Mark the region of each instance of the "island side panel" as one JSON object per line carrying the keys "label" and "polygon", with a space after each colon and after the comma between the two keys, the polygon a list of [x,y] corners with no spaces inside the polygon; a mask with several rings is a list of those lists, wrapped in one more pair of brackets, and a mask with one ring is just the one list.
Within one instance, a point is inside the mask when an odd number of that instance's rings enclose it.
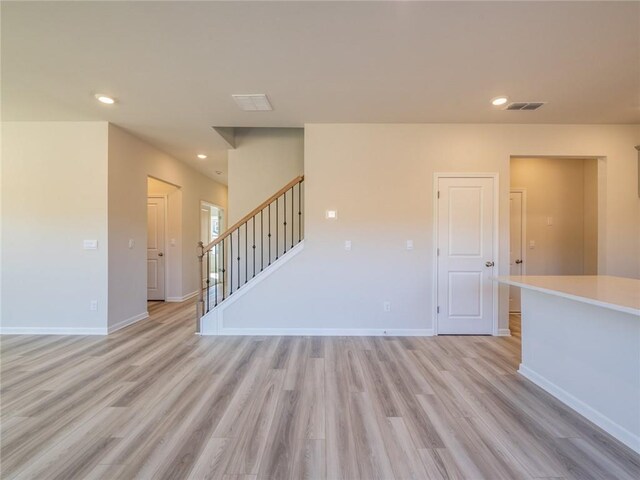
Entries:
{"label": "island side panel", "polygon": [[629,314],[527,289],[522,289],[522,361],[519,372],[639,453],[640,451],[640,318],[636,315]]}

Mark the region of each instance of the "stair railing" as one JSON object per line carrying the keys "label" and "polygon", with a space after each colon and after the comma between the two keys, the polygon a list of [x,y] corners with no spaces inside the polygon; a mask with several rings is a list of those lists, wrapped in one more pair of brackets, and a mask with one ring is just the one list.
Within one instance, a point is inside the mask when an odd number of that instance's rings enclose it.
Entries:
{"label": "stair railing", "polygon": [[202,242],[198,242],[199,278],[199,293],[198,297],[196,331],[200,332],[200,318],[236,292],[257,275],[297,245],[304,238],[303,199],[303,188],[304,176],[299,176],[292,180],[206,246]]}

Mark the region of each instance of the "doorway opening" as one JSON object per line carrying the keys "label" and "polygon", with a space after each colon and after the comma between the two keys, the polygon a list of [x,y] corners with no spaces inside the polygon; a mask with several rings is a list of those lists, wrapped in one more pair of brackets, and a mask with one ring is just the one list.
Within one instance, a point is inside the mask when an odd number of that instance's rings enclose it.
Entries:
{"label": "doorway opening", "polygon": [[179,190],[178,186],[148,176],[147,183],[147,301],[166,301],[170,282],[172,265],[169,244],[175,244],[175,239],[170,239],[172,219],[170,214],[171,210],[172,200],[175,200],[175,195]]}
{"label": "doorway opening", "polygon": [[[599,160],[595,158],[539,157],[511,157],[510,166],[510,275],[596,275],[598,271],[598,178]],[[509,300],[509,312],[514,314],[520,313],[520,288],[510,287]]]}
{"label": "doorway opening", "polygon": [[[204,246],[208,245],[219,237],[224,231],[225,220],[224,211],[221,207],[205,201],[201,201],[200,208],[200,236]],[[222,265],[220,255],[220,249],[215,246],[212,250],[212,254],[208,256],[206,268],[208,268],[209,285],[216,285],[222,282]],[[206,281],[202,288],[206,288]]]}

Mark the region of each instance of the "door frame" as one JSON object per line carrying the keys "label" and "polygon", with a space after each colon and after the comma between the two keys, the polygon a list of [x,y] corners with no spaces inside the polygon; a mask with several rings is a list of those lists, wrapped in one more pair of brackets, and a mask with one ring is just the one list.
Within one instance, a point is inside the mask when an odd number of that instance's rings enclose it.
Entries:
{"label": "door frame", "polygon": [[[218,209],[222,214],[223,224],[221,224],[220,226],[220,230],[221,234],[225,232],[226,231],[226,227],[224,224],[226,224],[226,212],[224,208],[216,204],[206,200],[201,199],[200,202],[200,208],[201,210],[203,206],[213,207]],[[202,232],[201,231],[200,234],[200,238],[202,234]]]}
{"label": "door frame", "polygon": [[[200,199],[200,208],[199,212],[201,212],[204,206],[210,207],[217,208],[221,214],[222,220],[220,227],[220,234],[225,233],[227,220],[226,215],[226,210],[222,207],[212,202],[206,200]],[[202,289],[206,288],[206,279],[202,278]],[[200,233],[199,238],[202,239],[202,226],[199,221],[200,227]]]}
{"label": "door frame", "polygon": [[[527,252],[526,232],[527,220],[527,192],[526,188],[510,188],[510,193],[521,193],[522,197],[521,210],[522,210],[521,221],[522,229],[521,248],[522,260],[521,269],[522,275],[526,275],[526,270],[527,264],[526,260]],[[509,223],[509,228],[511,228],[510,221]]]}
{"label": "door frame", "polygon": [[[165,263],[164,270],[164,278],[165,282],[164,291],[164,302],[167,302],[167,292],[169,284],[170,273],[169,262],[170,255],[168,245],[169,245],[168,216],[168,195],[156,194],[147,194],[147,199],[152,198],[160,198],[164,199],[164,259]],[[147,217],[147,223],[148,221],[148,215]],[[148,290],[148,284],[147,287]]]}
{"label": "door frame", "polygon": [[[433,250],[432,254],[433,262],[432,314],[433,324],[433,334],[438,336],[438,314],[437,310],[438,304],[438,242],[439,234],[438,230],[439,210],[438,187],[440,178],[489,178],[493,179],[493,229],[494,269],[494,276],[498,275],[500,271],[499,232],[499,172],[435,172],[433,175],[433,191],[432,195],[433,203]],[[493,298],[492,313],[492,336],[499,336],[498,322],[499,302],[499,289],[497,283],[492,280],[492,294]]]}

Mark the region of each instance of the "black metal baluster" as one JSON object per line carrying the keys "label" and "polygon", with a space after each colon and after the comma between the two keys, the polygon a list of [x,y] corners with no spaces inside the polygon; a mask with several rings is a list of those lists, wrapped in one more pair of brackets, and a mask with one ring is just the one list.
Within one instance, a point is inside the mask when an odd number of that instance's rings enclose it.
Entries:
{"label": "black metal baluster", "polygon": [[223,302],[226,297],[226,268],[225,257],[224,246],[226,239],[225,237],[221,243],[222,254],[221,258],[222,264],[222,298]]}
{"label": "black metal baluster", "polygon": [[279,257],[279,200],[280,199],[276,198],[276,224],[275,222],[276,230],[276,240],[275,244],[276,250],[276,255],[275,259],[277,260]]}
{"label": "black metal baluster", "polygon": [[252,277],[255,277],[255,260],[256,256],[255,227],[255,215],[252,219],[252,224],[253,244],[253,262]]}
{"label": "black metal baluster", "polygon": [[299,235],[298,242],[300,242],[302,237],[301,236],[302,232],[301,227],[301,218],[302,214],[301,209],[301,190],[302,182],[298,182],[298,189],[299,197],[298,201],[299,201],[298,217],[299,223]]}
{"label": "black metal baluster", "polygon": [[268,207],[268,240],[269,254],[269,258],[268,265],[271,265],[271,214],[271,204],[269,204]]}
{"label": "black metal baluster", "polygon": [[233,292],[233,241],[232,236],[233,238],[233,233],[231,233],[229,237],[230,241],[229,240],[230,246],[230,296]]}
{"label": "black metal baluster", "polygon": [[207,255],[206,270],[206,304],[206,312],[210,312],[210,272],[210,251],[205,255]]}
{"label": "black metal baluster", "polygon": [[261,219],[261,232],[260,236],[261,246],[261,252],[260,250],[261,256],[261,271],[263,271],[264,258],[263,245],[263,237],[264,239],[263,230],[263,211],[262,209],[260,213]]}
{"label": "black metal baluster", "polygon": [[294,202],[295,204],[294,197],[294,188],[292,185],[291,190],[291,211],[292,209],[291,216],[291,248],[295,247],[294,246]]}
{"label": "black metal baluster", "polygon": [[240,287],[240,235],[240,227],[238,227],[237,230],[237,248],[238,252],[237,263],[237,289],[241,288]]}
{"label": "black metal baluster", "polygon": [[218,294],[219,274],[220,276],[219,267],[219,244],[214,247],[215,251],[214,262],[214,268],[216,273],[215,278],[215,282],[214,286],[215,290],[215,306],[219,305],[218,304]]}
{"label": "black metal baluster", "polygon": [[284,218],[283,227],[284,225],[283,232],[283,246],[284,252],[282,253],[286,253],[287,249],[287,240],[286,229],[287,223],[286,218],[286,192],[284,192],[283,197],[283,220]]}

